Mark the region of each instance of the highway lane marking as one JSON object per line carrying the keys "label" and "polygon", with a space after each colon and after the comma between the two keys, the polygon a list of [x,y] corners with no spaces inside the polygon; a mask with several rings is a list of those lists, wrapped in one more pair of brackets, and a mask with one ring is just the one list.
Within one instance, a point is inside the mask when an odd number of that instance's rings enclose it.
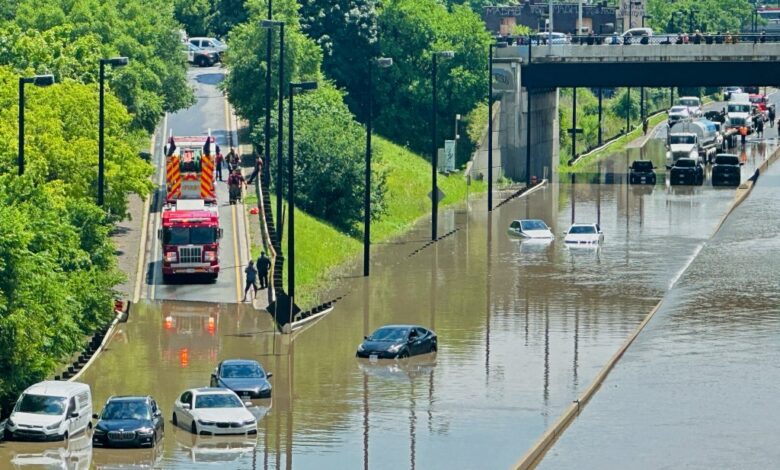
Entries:
{"label": "highway lane marking", "polygon": [[[155,221],[151,236],[154,240],[153,245],[153,250],[150,256],[150,260],[155,258],[159,248],[159,239],[157,236],[161,222],[161,211],[158,211],[155,216]],[[164,166],[165,156],[161,154],[158,164],[158,183],[157,192],[164,184]],[[156,287],[158,280],[158,269],[154,269],[152,277],[152,284],[150,287],[150,299],[155,299]],[[168,115],[166,112],[163,122],[163,130],[162,137],[164,142],[167,134]]]}
{"label": "highway lane marking", "polygon": [[[140,299],[141,292],[143,281],[143,274],[145,265],[145,259],[146,247],[148,236],[148,223],[149,213],[150,195],[146,195],[143,202],[144,206],[141,224],[141,229],[143,233],[139,245],[137,264],[137,269],[132,303],[137,303]],[[153,133],[150,145],[150,155],[153,156],[156,142],[156,135]]]}

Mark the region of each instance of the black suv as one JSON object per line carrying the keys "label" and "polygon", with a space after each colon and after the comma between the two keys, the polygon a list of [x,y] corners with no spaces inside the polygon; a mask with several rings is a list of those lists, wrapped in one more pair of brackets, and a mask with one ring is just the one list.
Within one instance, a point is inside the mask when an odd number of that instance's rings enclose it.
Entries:
{"label": "black suv", "polygon": [[630,184],[645,184],[656,185],[656,175],[654,171],[655,168],[652,162],[647,160],[636,160],[631,164],[629,176]]}
{"label": "black suv", "polygon": [[697,160],[689,158],[680,158],[675,163],[670,172],[670,181],[671,185],[702,185],[704,180],[704,172],[702,167]]}
{"label": "black suv", "polygon": [[94,446],[117,447],[154,447],[163,434],[164,430],[164,422],[161,411],[152,397],[148,396],[119,396],[109,398],[106,403],[100,415],[94,414],[93,419],[99,419],[94,429],[92,440]]}
{"label": "black suv", "polygon": [[738,156],[734,154],[717,154],[712,167],[712,173],[711,177],[713,186],[717,186],[721,185],[728,186],[738,186],[741,182],[741,163]]}

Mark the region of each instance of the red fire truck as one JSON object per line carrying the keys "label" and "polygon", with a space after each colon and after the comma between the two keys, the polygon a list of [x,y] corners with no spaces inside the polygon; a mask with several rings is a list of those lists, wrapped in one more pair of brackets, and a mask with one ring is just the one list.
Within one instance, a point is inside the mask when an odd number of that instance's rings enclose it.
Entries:
{"label": "red fire truck", "polygon": [[202,200],[178,200],[171,204],[166,204],[162,211],[162,227],[158,236],[162,243],[162,269],[164,282],[170,281],[172,276],[180,274],[194,274],[207,275],[216,280],[220,271],[219,260],[219,241],[222,236],[222,230],[219,226],[219,219],[216,205],[206,203]]}

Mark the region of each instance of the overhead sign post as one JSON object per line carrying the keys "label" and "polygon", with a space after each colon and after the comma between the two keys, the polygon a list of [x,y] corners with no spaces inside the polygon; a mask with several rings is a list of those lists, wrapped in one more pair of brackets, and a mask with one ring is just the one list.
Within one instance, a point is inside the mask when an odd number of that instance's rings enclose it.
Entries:
{"label": "overhead sign post", "polygon": [[456,149],[456,140],[445,140],[443,164],[443,171],[447,173],[455,171]]}

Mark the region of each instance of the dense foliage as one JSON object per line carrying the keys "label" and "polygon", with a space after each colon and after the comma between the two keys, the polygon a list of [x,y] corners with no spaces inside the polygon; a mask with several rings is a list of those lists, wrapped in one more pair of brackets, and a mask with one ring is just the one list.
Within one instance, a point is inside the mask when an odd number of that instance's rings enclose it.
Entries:
{"label": "dense foliage", "polygon": [[683,32],[691,32],[698,29],[704,32],[724,32],[729,31],[736,32],[741,30],[749,25],[753,14],[753,2],[746,0],[680,0],[673,2],[665,0],[649,0],[647,8],[651,16],[650,25],[657,31],[663,31],[672,33]]}
{"label": "dense foliage", "polygon": [[173,0],[175,17],[182,25],[187,33],[191,36],[209,36],[214,35],[220,37],[226,36],[235,26],[247,20],[248,14],[246,6],[247,0]]}
{"label": "dense foliage", "polygon": [[127,67],[107,72],[115,94],[132,113],[134,127],[152,131],[164,112],[177,110],[193,104],[194,95],[186,83],[184,61],[172,8],[168,0],[48,0],[44,9],[37,0],[19,0],[13,18],[0,22],[3,32],[0,38],[0,65],[9,65],[19,72],[53,73],[58,82],[68,78],[84,83],[95,83],[98,79],[100,57],[128,56],[131,62]]}
{"label": "dense foliage", "polygon": [[[110,318],[114,287],[123,277],[115,268],[114,246],[109,238],[111,217],[95,204],[97,153],[97,87],[67,81],[47,88],[30,87],[26,94],[26,170],[22,178],[16,175],[16,145],[0,147],[0,369],[0,401],[12,398],[20,389],[49,375],[58,362],[80,349],[86,335]],[[117,218],[125,214],[128,193],[147,194],[150,188],[151,167],[137,156],[138,133],[131,128],[132,117],[113,95],[108,94],[106,101],[106,203],[108,212]],[[0,67],[0,141],[17,142],[16,117],[18,112],[17,75],[8,67]]]}

